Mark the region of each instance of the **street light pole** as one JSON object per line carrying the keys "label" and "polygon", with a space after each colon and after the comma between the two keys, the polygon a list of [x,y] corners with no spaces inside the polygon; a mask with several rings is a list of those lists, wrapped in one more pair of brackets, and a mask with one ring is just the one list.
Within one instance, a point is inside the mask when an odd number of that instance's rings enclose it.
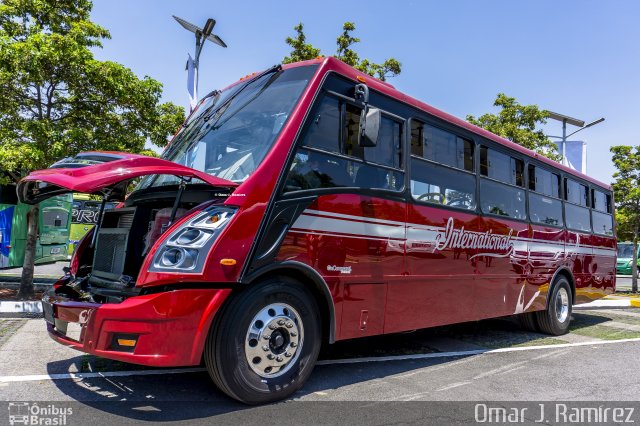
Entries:
{"label": "street light pole", "polygon": [[562,164],[567,165],[569,164],[566,160],[566,128],[567,120],[563,118],[562,125]]}
{"label": "street light pole", "polygon": [[[603,122],[606,119],[603,117],[593,121],[585,125],[584,121],[561,114],[549,111],[549,118],[562,122],[562,136],[549,136],[547,137],[561,139],[562,164],[568,166],[569,166],[566,154],[566,143],[568,138],[573,135],[587,128]],[[571,133],[567,134],[567,123],[580,128]]]}
{"label": "street light pole", "polygon": [[173,18],[185,29],[195,34],[196,41],[195,56],[192,63],[192,69],[190,69],[190,64],[188,60],[187,65],[187,69],[189,73],[193,72],[193,76],[189,75],[188,80],[190,86],[191,78],[194,78],[193,87],[189,87],[190,95],[192,96],[191,107],[192,111],[197,102],[198,85],[199,79],[199,59],[205,41],[208,40],[224,48],[228,47],[221,38],[214,34],[211,33],[216,23],[215,19],[209,18],[202,29],[174,15]]}

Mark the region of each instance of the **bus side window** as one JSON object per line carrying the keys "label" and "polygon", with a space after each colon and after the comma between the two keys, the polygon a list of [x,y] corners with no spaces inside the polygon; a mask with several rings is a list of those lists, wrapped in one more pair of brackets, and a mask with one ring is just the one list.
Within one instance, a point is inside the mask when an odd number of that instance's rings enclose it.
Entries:
{"label": "bus side window", "polygon": [[285,192],[320,188],[343,187],[355,187],[400,190],[403,185],[403,174],[400,168],[401,158],[402,124],[384,115],[381,120],[378,142],[375,147],[361,147],[358,143],[359,124],[361,109],[331,96],[325,95],[315,109],[311,119],[304,130],[301,145],[298,149],[286,182]]}
{"label": "bus side window", "polygon": [[513,185],[524,187],[524,161],[512,157],[481,145],[480,152],[480,171],[481,175]]}
{"label": "bus side window", "polygon": [[303,145],[320,149],[331,152],[340,153],[340,148],[339,144],[340,138],[340,131],[339,127],[340,119],[340,102],[335,98],[326,95],[319,104],[311,122],[306,131],[306,134],[302,142]]}
{"label": "bus side window", "polygon": [[475,191],[475,176],[472,174],[437,165],[414,157],[411,160],[411,190],[412,196],[415,200],[425,202],[445,205],[458,208],[472,210],[476,208]]}

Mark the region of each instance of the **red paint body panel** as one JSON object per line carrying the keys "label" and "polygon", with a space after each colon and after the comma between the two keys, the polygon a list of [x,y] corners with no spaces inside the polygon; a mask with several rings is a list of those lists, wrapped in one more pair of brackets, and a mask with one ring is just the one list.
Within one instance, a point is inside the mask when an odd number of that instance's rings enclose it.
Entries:
{"label": "red paint body panel", "polygon": [[238,185],[233,182],[218,178],[203,172],[168,161],[142,155],[123,153],[116,153],[124,158],[122,159],[80,168],[70,168],[48,169],[32,172],[19,183],[18,193],[26,182],[35,181],[44,182],[68,189],[73,192],[86,193],[95,193],[105,188],[123,181],[146,175],[163,174],[198,178],[211,185],[218,187],[234,188]]}
{"label": "red paint body panel", "polygon": [[[198,365],[208,333],[211,320],[231,291],[227,289],[186,289],[143,296],[132,297],[119,304],[100,304],[58,301],[54,303],[54,318],[73,323],[81,323],[82,329],[79,340],[73,340],[57,331],[49,324],[49,334],[54,340],[78,350],[111,359],[152,366]],[[134,352],[130,353],[114,350],[110,347],[115,333],[135,334],[140,335]]]}

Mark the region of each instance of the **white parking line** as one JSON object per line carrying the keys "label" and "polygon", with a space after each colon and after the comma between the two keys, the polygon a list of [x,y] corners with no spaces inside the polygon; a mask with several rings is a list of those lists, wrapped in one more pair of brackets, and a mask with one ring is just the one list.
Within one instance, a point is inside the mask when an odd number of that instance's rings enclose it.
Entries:
{"label": "white parking line", "polygon": [[[635,342],[640,342],[640,338],[632,338],[607,341],[600,340],[589,342],[584,342],[548,345],[517,347],[495,349],[462,351],[432,353],[390,356],[384,357],[369,357],[318,361],[316,365],[328,365],[349,364],[411,360],[438,358],[460,357],[483,354],[489,354],[563,348],[585,346],[596,346]],[[84,379],[91,378],[123,377],[153,375],[178,374],[204,372],[206,368],[182,368],[178,369],[144,370],[80,373],[69,373],[15,376],[0,376],[0,383],[37,381],[46,380]]]}

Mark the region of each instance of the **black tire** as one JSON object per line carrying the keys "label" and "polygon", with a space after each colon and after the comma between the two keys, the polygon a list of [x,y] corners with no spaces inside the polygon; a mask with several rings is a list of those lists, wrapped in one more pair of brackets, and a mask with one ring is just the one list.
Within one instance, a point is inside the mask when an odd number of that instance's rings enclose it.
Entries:
{"label": "black tire", "polygon": [[535,332],[538,332],[539,330],[535,312],[531,312],[527,313],[522,313],[518,315],[518,319],[521,326],[524,330]]}
{"label": "black tire", "polygon": [[[570,325],[573,304],[571,287],[567,279],[563,276],[559,276],[554,282],[550,296],[547,301],[547,308],[542,311],[535,312],[537,321],[540,331],[552,335],[562,335],[567,333]],[[566,299],[566,305],[558,300],[563,294]],[[562,309],[562,305],[566,307],[566,310]]]}
{"label": "black tire", "polygon": [[[246,404],[254,405],[274,402],[287,397],[300,388],[310,375],[316,362],[321,344],[321,324],[318,306],[310,292],[301,284],[288,277],[273,277],[258,283],[247,290],[233,296],[213,321],[205,347],[204,354],[205,365],[212,379],[219,389],[231,397]],[[266,356],[278,354],[278,358],[284,358],[285,366],[279,366],[273,376],[266,374],[273,369],[269,366],[276,361]],[[265,356],[251,366],[248,358],[255,360],[259,358],[254,351],[267,350]],[[296,318],[289,320],[281,314],[272,315],[272,306]],[[249,333],[258,330],[256,324],[260,324],[261,333],[258,339],[249,339]],[[255,371],[265,365],[266,369],[260,375]],[[284,318],[283,324],[277,326],[275,322],[279,318]],[[269,312],[270,317],[264,318],[265,312]],[[260,314],[264,321],[256,320]],[[270,330],[269,325],[279,328]],[[271,342],[286,342],[276,344]]]}

